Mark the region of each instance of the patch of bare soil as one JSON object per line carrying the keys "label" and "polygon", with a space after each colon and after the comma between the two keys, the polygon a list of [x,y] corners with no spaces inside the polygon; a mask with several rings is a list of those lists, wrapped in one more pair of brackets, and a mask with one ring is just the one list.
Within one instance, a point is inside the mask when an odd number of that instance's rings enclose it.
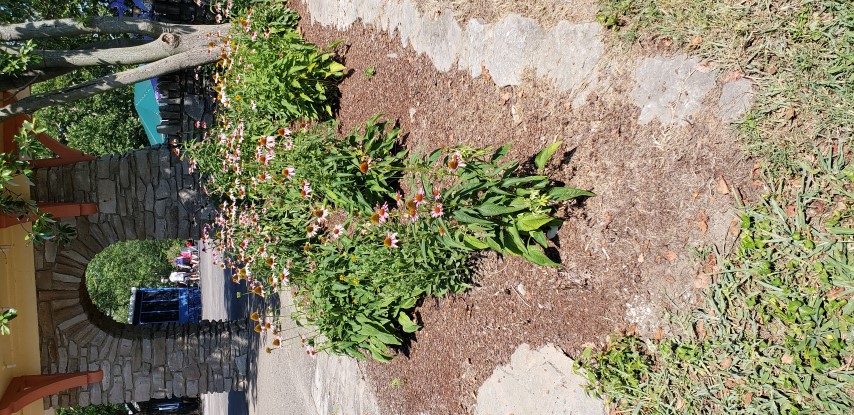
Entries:
{"label": "patch of bare soil", "polygon": [[[708,284],[701,261],[689,252],[727,240],[734,218],[731,195],[737,188],[750,188],[751,163],[742,159],[740,148],[729,127],[703,115],[688,127],[667,129],[654,123],[643,127],[636,123],[638,111],[629,98],[632,80],[614,70],[608,88],[587,96],[587,104],[573,109],[571,97],[530,76],[522,87],[497,88],[487,76],[474,79],[462,71],[436,72],[429,59],[401,47],[400,40],[355,23],[347,32],[311,25],[306,10],[295,4],[303,17],[301,27],[307,40],[323,45],[341,39],[338,51],[351,73],[342,83],[339,116],[342,131],[349,131],[379,112],[400,124],[410,147],[430,150],[443,145],[499,146],[511,141],[514,145],[509,156],[525,162],[553,140],[564,140],[562,161],[552,163],[548,175],[571,186],[594,190],[597,196],[565,210],[566,222],[557,235],[554,248],[564,266],[560,269],[537,267],[517,257],[500,258],[493,254],[480,259],[475,288],[463,295],[425,301],[416,311],[424,328],[391,364],[367,363],[368,372],[386,414],[455,414],[472,412],[478,387],[523,342],[535,347],[550,342],[576,357],[585,344],[602,345],[609,333],[636,329],[651,334],[659,327],[664,306],[694,302],[694,288]],[[366,68],[376,68],[373,77],[365,74]]]}
{"label": "patch of bare soil", "polygon": [[598,10],[598,2],[594,0],[580,0],[576,1],[556,0],[540,0],[536,1],[524,0],[415,0],[414,2],[421,15],[436,16],[451,8],[457,21],[461,22],[463,27],[470,20],[476,18],[485,23],[491,23],[496,22],[509,14],[514,13],[537,20],[541,26],[547,29],[555,25],[563,19],[573,23],[594,21]]}

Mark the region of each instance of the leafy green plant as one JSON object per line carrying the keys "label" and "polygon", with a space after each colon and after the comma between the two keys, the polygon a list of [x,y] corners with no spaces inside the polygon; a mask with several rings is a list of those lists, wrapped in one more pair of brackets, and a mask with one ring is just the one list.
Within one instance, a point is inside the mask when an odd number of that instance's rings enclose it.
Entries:
{"label": "leafy green plant", "polygon": [[376,68],[374,66],[370,66],[366,68],[365,67],[364,72],[365,78],[369,80],[371,79],[375,76],[376,72]]}
{"label": "leafy green plant", "polygon": [[756,203],[743,207],[739,247],[731,257],[719,257],[714,283],[705,294],[705,306],[690,313],[676,312],[672,318],[681,335],[657,340],[642,340],[634,336],[621,336],[596,355],[587,350],[580,360],[596,393],[604,394],[618,410],[640,413],[739,413],[756,414],[779,413],[850,413],[854,408],[854,398],[850,394],[854,381],[854,344],[849,340],[854,326],[854,257],[850,251],[854,213],[852,180],[854,169],[841,142],[835,151],[817,157],[814,163],[801,165],[801,176],[794,185],[767,177],[771,191]]}
{"label": "leafy green plant", "polygon": [[10,321],[17,317],[17,310],[13,308],[6,308],[0,315],[0,335],[7,335],[11,333],[9,325]]}
{"label": "leafy green plant", "polygon": [[[324,350],[365,358],[364,350],[377,360],[390,360],[387,347],[401,345],[409,334],[419,329],[410,312],[423,296],[460,292],[469,287],[471,273],[467,263],[474,252],[491,248],[505,254],[516,254],[540,265],[557,266],[542,250],[549,246],[545,230],[561,223],[553,216],[558,203],[593,193],[555,185],[545,176],[519,176],[517,162],[504,160],[510,146],[491,151],[465,147],[438,149],[425,155],[400,147],[397,131],[375,117],[362,129],[342,138],[335,137],[335,124],[326,123],[292,132],[284,127],[258,132],[258,122],[217,133],[218,141],[189,150],[201,170],[209,174],[208,192],[224,197],[216,223],[218,244],[235,253],[234,260],[224,260],[236,270],[236,280],[247,279],[251,292],[262,295],[288,288],[295,297],[296,309],[291,315],[297,322],[317,328],[318,334],[304,340],[309,351]],[[535,164],[541,171],[561,143],[553,144],[535,157]],[[240,140],[240,133],[261,137],[256,140]],[[251,158],[234,158],[236,153],[255,155]],[[267,328],[259,319],[257,330]]]}
{"label": "leafy green plant", "polygon": [[269,1],[260,1],[252,4],[251,13],[235,19],[223,61],[219,64],[222,69],[215,76],[219,101],[235,119],[290,120],[305,118],[313,120],[332,116],[331,101],[337,94],[337,83],[343,76],[345,67],[334,60],[334,54],[305,41],[295,28],[300,16],[281,2]]}

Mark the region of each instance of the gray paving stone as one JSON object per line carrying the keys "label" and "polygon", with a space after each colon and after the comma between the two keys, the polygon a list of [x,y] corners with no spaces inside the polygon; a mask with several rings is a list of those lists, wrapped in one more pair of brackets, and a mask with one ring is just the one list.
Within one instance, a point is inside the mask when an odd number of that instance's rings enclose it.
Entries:
{"label": "gray paving stone", "polygon": [[522,344],[514,352],[508,365],[498,367],[478,390],[476,411],[477,415],[515,414],[562,415],[566,414],[585,415],[606,415],[603,401],[587,395],[584,389],[585,379],[573,371],[573,361],[557,348],[549,344],[538,350],[531,350],[527,344]]}
{"label": "gray paving stone", "polygon": [[662,125],[687,125],[691,120],[691,116],[703,107],[702,103],[707,94],[715,85],[715,71],[705,70],[699,67],[700,60],[681,54],[673,57],[657,56],[645,58],[638,65],[635,75],[636,86],[630,94],[634,101],[641,109],[638,122],[643,125],[657,119]]}
{"label": "gray paving stone", "polygon": [[493,26],[492,51],[485,59],[484,63],[496,85],[500,87],[511,85],[516,85],[520,83],[523,70],[531,64],[534,53],[540,46],[545,38],[545,33],[535,20],[515,14],[509,14]]}
{"label": "gray paving stone", "polygon": [[717,110],[719,118],[725,122],[731,122],[736,120],[748,110],[753,101],[754,96],[752,82],[747,79],[744,78],[728,82],[723,85],[721,95],[717,103]]}
{"label": "gray paving stone", "polygon": [[438,70],[444,72],[449,71],[457,61],[458,51],[462,42],[462,37],[463,33],[456,21],[451,10],[447,9],[436,19],[432,19],[425,15],[422,19],[421,26],[415,47],[417,51],[426,53]]}
{"label": "gray paving stone", "polygon": [[596,66],[604,52],[604,44],[602,40],[602,26],[596,23],[572,24],[566,21],[561,21],[549,31],[534,55],[532,63],[538,76],[552,79],[561,91],[575,91],[583,81],[592,75]]}

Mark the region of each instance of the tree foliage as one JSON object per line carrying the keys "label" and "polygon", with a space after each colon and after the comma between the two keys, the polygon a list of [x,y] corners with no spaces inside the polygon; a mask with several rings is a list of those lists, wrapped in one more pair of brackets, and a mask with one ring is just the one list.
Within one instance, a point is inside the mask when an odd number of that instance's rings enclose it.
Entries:
{"label": "tree foliage", "polygon": [[56,413],[59,415],[123,415],[127,414],[127,410],[124,405],[116,404],[104,404],[98,405],[81,406],[69,408],[58,408]]}
{"label": "tree foliage", "polygon": [[[47,133],[66,145],[92,155],[98,156],[121,153],[146,146],[148,141],[134,108],[134,94],[131,86],[103,93],[75,103],[47,107],[36,112],[33,116],[39,121],[39,125],[47,129]],[[107,74],[106,68],[88,68],[34,85],[33,92],[40,93],[63,88],[78,83],[88,81]]]}
{"label": "tree foliage", "polygon": [[103,312],[119,322],[127,322],[131,287],[157,287],[166,286],[160,280],[167,277],[172,270],[172,260],[180,253],[181,243],[175,240],[165,241],[140,240],[120,242],[110,246],[95,256],[88,266],[86,273],[86,283],[89,294],[94,304]]}

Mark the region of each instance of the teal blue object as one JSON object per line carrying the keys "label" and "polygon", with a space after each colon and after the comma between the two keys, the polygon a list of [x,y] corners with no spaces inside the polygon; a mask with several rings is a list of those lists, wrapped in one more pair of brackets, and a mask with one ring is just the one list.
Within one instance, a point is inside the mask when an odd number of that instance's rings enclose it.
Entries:
{"label": "teal blue object", "polygon": [[137,113],[151,145],[161,144],[165,142],[165,135],[161,133],[157,132],[157,127],[162,120],[156,95],[156,91],[152,79],[134,84],[134,102]]}

